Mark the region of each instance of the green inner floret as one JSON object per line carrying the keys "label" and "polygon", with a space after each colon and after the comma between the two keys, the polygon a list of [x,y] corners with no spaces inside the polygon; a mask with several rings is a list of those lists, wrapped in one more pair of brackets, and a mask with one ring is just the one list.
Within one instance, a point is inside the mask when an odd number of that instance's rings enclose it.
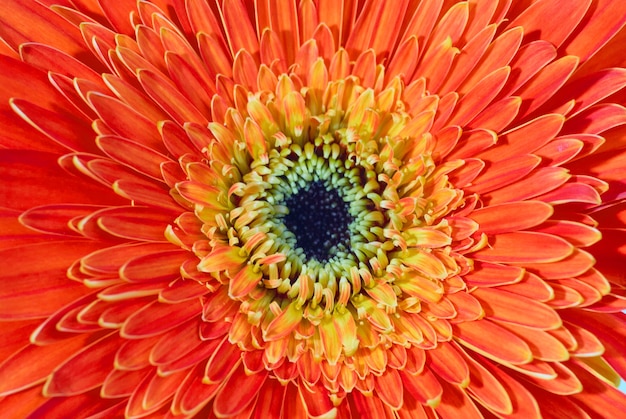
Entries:
{"label": "green inner floret", "polygon": [[[271,150],[265,162],[257,161],[252,170],[242,178],[244,185],[234,194],[242,196],[236,207],[244,208],[231,213],[231,221],[240,238],[249,237],[249,232],[264,230],[272,244],[271,251],[285,255],[286,259],[283,269],[273,275],[266,266],[265,287],[275,288],[282,293],[295,292],[292,286],[302,273],[324,287],[330,286],[336,294],[339,279],[348,280],[351,271],[360,270],[372,271],[371,261],[381,259],[385,262],[380,267],[384,269],[387,259],[385,252],[393,248],[382,244],[388,240],[382,235],[384,218],[366,192],[369,176],[363,167],[347,159],[337,143],[339,139],[328,136],[323,139],[318,139],[317,144],[307,143],[302,147],[296,144],[286,144]],[[254,201],[248,201],[246,191],[253,191],[255,197]]]}

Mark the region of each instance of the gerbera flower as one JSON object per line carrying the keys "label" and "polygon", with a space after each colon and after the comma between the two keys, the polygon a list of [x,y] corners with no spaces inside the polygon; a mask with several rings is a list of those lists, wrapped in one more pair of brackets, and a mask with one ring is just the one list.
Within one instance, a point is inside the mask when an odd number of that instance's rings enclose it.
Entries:
{"label": "gerbera flower", "polygon": [[618,417],[626,410],[626,398],[616,387],[625,375],[626,243],[626,111],[624,53],[626,3],[614,0],[465,1],[193,0],[7,0],[0,9],[0,163],[1,282],[0,409],[5,417],[337,417],[341,418]]}

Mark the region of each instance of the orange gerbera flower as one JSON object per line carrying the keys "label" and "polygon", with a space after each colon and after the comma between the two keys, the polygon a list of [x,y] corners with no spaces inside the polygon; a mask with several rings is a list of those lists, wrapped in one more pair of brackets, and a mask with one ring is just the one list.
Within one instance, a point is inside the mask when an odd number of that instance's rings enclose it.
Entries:
{"label": "orange gerbera flower", "polygon": [[329,418],[620,417],[626,410],[626,396],[616,388],[626,373],[626,188],[625,3],[621,0],[340,1],[322,0],[5,0],[0,11],[0,314],[0,409],[3,417],[146,417]]}

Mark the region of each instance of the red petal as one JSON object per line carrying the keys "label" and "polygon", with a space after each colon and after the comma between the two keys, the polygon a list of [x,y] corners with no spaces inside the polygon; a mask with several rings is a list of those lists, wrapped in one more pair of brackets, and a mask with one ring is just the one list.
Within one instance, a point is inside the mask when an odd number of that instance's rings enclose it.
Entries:
{"label": "red petal", "polygon": [[126,416],[131,417],[136,417],[145,415],[149,413],[155,412],[169,401],[182,383],[189,372],[184,370],[163,376],[153,373],[148,375],[135,390],[128,401],[126,408]]}
{"label": "red petal", "polygon": [[138,370],[143,369],[151,365],[149,361],[149,354],[152,347],[157,343],[161,336],[154,336],[143,339],[127,340],[123,342],[115,353],[114,364],[116,369],[127,370]]}
{"label": "red petal", "polygon": [[132,180],[120,179],[113,184],[114,191],[120,195],[132,201],[136,201],[143,204],[181,213],[184,208],[176,202],[170,194],[160,185],[147,182],[137,182]]}
{"label": "red petal", "polygon": [[219,416],[228,416],[235,415],[241,412],[251,403],[255,403],[261,388],[265,382],[268,376],[267,370],[249,376],[245,374],[242,365],[239,368],[235,370],[216,396],[214,403],[214,411]]}
{"label": "red petal", "polygon": [[90,103],[99,116],[106,124],[109,127],[122,137],[130,139],[151,148],[158,150],[163,150],[163,145],[155,124],[141,113],[141,109],[134,109],[117,99],[95,92],[91,92],[86,95]]}
{"label": "red petal", "polygon": [[116,161],[152,178],[161,181],[162,179],[161,164],[167,161],[171,161],[168,157],[150,148],[126,138],[111,136],[100,136],[96,141],[99,147],[109,156]]}
{"label": "red petal", "polygon": [[203,382],[208,384],[215,383],[222,383],[240,363],[243,354],[237,345],[234,345],[229,342],[227,338],[224,338],[214,352],[206,365]]}
{"label": "red petal", "polygon": [[202,380],[203,376],[202,365],[198,364],[189,374],[185,380],[181,385],[174,398],[172,407],[179,407],[182,413],[191,416],[196,414],[208,403],[212,400],[217,392],[221,387],[222,383],[206,385]]}
{"label": "red petal", "polygon": [[[79,394],[97,387],[103,383],[106,377],[113,368],[113,363],[116,351],[123,339],[115,332],[102,338],[87,346],[59,366],[49,378],[44,387],[44,394],[49,397],[56,396],[66,396]],[[75,373],[80,370],[80,374]]]}
{"label": "red petal", "polygon": [[72,339],[67,339],[54,345],[44,346],[38,346],[30,344],[4,360],[0,366],[0,394],[5,396],[22,390],[44,381],[49,374],[60,364],[71,356],[79,349],[84,346],[89,336],[85,335]]}
{"label": "red petal", "polygon": [[77,259],[87,253],[96,249],[98,244],[81,241],[63,241],[34,244],[2,250],[0,256],[6,273],[0,277],[0,317],[5,319],[32,318],[45,317],[54,313],[57,309],[90,292],[80,284],[68,279],[66,273],[68,267]]}
{"label": "red petal", "polygon": [[25,210],[31,208],[33,201],[40,205],[61,203],[100,204],[117,204],[123,201],[100,186],[70,175],[59,167],[57,163],[58,155],[34,151],[18,150],[0,150],[0,177],[4,180],[0,184],[0,194],[3,198],[4,206],[15,209]]}
{"label": "red petal", "polygon": [[157,335],[176,327],[195,316],[199,316],[202,310],[199,301],[189,302],[182,304],[165,304],[155,301],[140,310],[128,318],[121,330],[122,335],[129,338],[134,338],[147,337]]}
{"label": "red petal", "polygon": [[129,207],[117,207],[98,212],[98,225],[104,230],[113,235],[132,240],[149,241],[153,242],[166,241],[165,236],[165,231],[167,226],[172,223],[172,217],[171,213],[165,211],[161,211],[157,208],[151,208],[135,206]]}
{"label": "red petal", "polygon": [[154,282],[169,281],[180,277],[180,267],[189,257],[189,253],[184,250],[171,250],[163,252],[153,253],[128,260],[119,270],[120,277],[125,280],[131,282]]}
{"label": "red petal", "polygon": [[125,244],[101,249],[86,256],[81,259],[81,268],[90,274],[117,274],[119,269],[129,260],[141,256],[161,252],[170,251],[175,247],[168,243],[142,243],[140,244]]}
{"label": "red petal", "polygon": [[57,234],[67,236],[75,236],[80,237],[79,233],[70,228],[70,222],[74,219],[79,219],[89,215],[103,207],[98,206],[74,204],[59,204],[57,205],[47,205],[30,209],[20,215],[19,220],[22,224],[32,229],[50,234]]}
{"label": "red petal", "polygon": [[101,397],[108,398],[127,397],[131,395],[145,378],[153,369],[149,367],[144,369],[133,371],[128,371],[113,369],[106,378],[101,390]]}
{"label": "red petal", "polygon": [[[0,29],[0,37],[17,50],[20,44],[31,41],[41,42],[56,48],[73,56],[79,56],[85,53],[85,49],[82,44],[80,34],[75,27],[42,4],[37,3],[27,4],[18,2],[4,4],[0,12]],[[23,22],[33,23],[25,26]]]}

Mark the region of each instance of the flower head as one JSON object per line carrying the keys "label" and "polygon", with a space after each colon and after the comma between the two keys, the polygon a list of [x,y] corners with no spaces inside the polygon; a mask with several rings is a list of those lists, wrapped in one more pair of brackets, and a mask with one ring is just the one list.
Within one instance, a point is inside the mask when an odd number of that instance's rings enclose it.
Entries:
{"label": "flower head", "polygon": [[625,32],[626,7],[613,0],[563,2],[323,1],[162,0],[113,2],[84,0],[71,2],[11,1],[0,11],[0,145],[2,208],[0,318],[3,336],[0,393],[8,416],[75,416],[360,417],[555,417],[618,416],[626,407],[626,397],[615,388],[626,374],[624,359],[626,291],[625,174],[626,70],[618,53]]}

